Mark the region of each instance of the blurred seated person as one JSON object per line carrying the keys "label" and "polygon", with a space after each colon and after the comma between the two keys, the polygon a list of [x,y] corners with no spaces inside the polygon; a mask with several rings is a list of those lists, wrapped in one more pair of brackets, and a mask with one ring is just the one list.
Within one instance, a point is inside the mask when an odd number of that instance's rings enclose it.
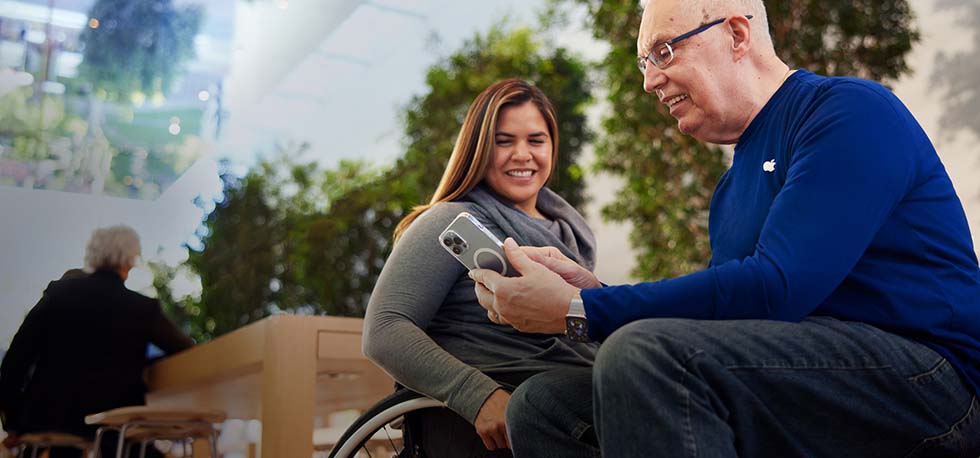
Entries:
{"label": "blurred seated person", "polygon": [[[169,355],[193,346],[193,341],[179,330],[164,314],[158,301],[127,289],[124,282],[140,254],[140,239],[132,228],[121,225],[94,230],[86,248],[85,263],[90,275],[65,277],[49,284],[39,302],[30,310],[13,339],[0,367],[0,418],[9,436],[5,443],[14,444],[18,435],[42,431],[57,431],[93,438],[97,428],[83,423],[86,415],[125,406],[145,404],[146,387],[143,376],[148,344],[154,344]],[[79,456],[75,450],[54,450],[50,457]],[[115,441],[106,441],[107,450],[114,450]]]}

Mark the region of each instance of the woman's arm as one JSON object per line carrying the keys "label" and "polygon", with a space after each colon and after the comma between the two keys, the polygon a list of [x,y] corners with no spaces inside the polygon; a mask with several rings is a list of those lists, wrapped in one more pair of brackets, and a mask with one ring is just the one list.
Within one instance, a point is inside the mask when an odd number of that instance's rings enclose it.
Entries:
{"label": "woman's arm", "polygon": [[464,205],[450,203],[435,206],[415,221],[396,244],[383,269],[376,284],[367,309],[362,349],[366,355],[406,387],[443,402],[472,423],[487,397],[500,385],[480,371],[462,362],[441,348],[424,331],[441,306],[453,286],[465,273],[465,268],[438,244],[438,236],[459,212],[467,209]]}

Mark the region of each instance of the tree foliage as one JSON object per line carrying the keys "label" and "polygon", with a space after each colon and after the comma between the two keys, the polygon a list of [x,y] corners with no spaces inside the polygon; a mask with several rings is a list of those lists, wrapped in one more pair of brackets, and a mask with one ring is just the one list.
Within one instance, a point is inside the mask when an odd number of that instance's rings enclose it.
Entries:
{"label": "tree foliage", "polygon": [[307,146],[284,146],[279,153],[253,167],[243,178],[225,174],[225,196],[204,222],[200,233],[204,248],[191,254],[187,264],[200,276],[203,289],[199,302],[184,308],[200,313],[185,315],[191,329],[202,330],[199,338],[207,339],[279,311],[313,314],[362,316],[373,286],[391,249],[391,237],[395,226],[410,209],[429,200],[447,163],[468,105],[483,88],[500,79],[517,76],[533,82],[552,98],[558,113],[561,158],[553,188],[574,204],[582,204],[582,173],[576,162],[580,149],[589,139],[583,111],[591,96],[585,65],[562,49],[546,49],[527,29],[505,31],[499,26],[466,42],[461,49],[434,65],[427,73],[425,94],[414,97],[405,109],[406,153],[389,168],[379,169],[362,162],[343,162],[331,169],[297,161]]}
{"label": "tree foliage", "polygon": [[[596,142],[597,169],[623,177],[624,184],[613,203],[603,208],[603,217],[615,221],[629,221],[633,226],[630,241],[638,253],[633,275],[641,279],[672,277],[703,268],[710,255],[707,233],[707,213],[713,189],[727,165],[725,156],[719,148],[703,144],[678,132],[675,121],[655,98],[642,90],[642,77],[635,67],[636,51],[635,44],[642,11],[637,0],[553,0],[552,11],[559,12],[570,3],[583,6],[589,11],[589,26],[596,38],[610,43],[610,53],[599,63],[609,108]],[[912,14],[906,0],[775,0],[766,2],[773,38],[779,55],[792,67],[829,75],[847,74],[889,82],[909,70],[904,58],[919,35],[912,23]]]}
{"label": "tree foliage", "polygon": [[173,0],[97,0],[88,14],[93,21],[82,33],[80,39],[84,46],[83,59],[79,69],[81,77],[91,82],[96,90],[104,91],[107,99],[125,99],[136,93],[148,94],[161,96],[168,93],[176,77],[181,74],[184,64],[194,56],[194,39],[200,27],[203,13],[200,5],[188,5],[175,8]]}

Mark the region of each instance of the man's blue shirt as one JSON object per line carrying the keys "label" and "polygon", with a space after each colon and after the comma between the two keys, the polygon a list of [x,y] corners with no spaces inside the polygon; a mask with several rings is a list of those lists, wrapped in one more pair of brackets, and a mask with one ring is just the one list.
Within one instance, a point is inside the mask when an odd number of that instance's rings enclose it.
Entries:
{"label": "man's blue shirt", "polygon": [[800,70],[790,77],[761,110],[736,145],[733,164],[720,180],[710,205],[709,228],[712,256],[708,269],[678,278],[642,284],[583,290],[590,336],[600,341],[624,324],[639,319],[659,317],[706,319],[763,319],[798,321],[812,314],[865,323],[927,344],[948,359],[980,393],[980,274],[966,217],[950,180],[929,139],[903,103],[882,85],[861,79],[823,77]]}

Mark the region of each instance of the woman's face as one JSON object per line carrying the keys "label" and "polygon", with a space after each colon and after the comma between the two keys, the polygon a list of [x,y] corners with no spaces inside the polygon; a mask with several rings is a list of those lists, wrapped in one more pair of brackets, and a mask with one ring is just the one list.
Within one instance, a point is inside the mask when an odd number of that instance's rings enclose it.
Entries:
{"label": "woman's face", "polygon": [[549,178],[552,165],[552,141],[544,116],[531,101],[520,105],[506,107],[500,111],[495,134],[492,163],[485,177],[486,183],[499,195],[507,199],[524,212],[533,216],[539,215],[535,208],[537,195]]}

